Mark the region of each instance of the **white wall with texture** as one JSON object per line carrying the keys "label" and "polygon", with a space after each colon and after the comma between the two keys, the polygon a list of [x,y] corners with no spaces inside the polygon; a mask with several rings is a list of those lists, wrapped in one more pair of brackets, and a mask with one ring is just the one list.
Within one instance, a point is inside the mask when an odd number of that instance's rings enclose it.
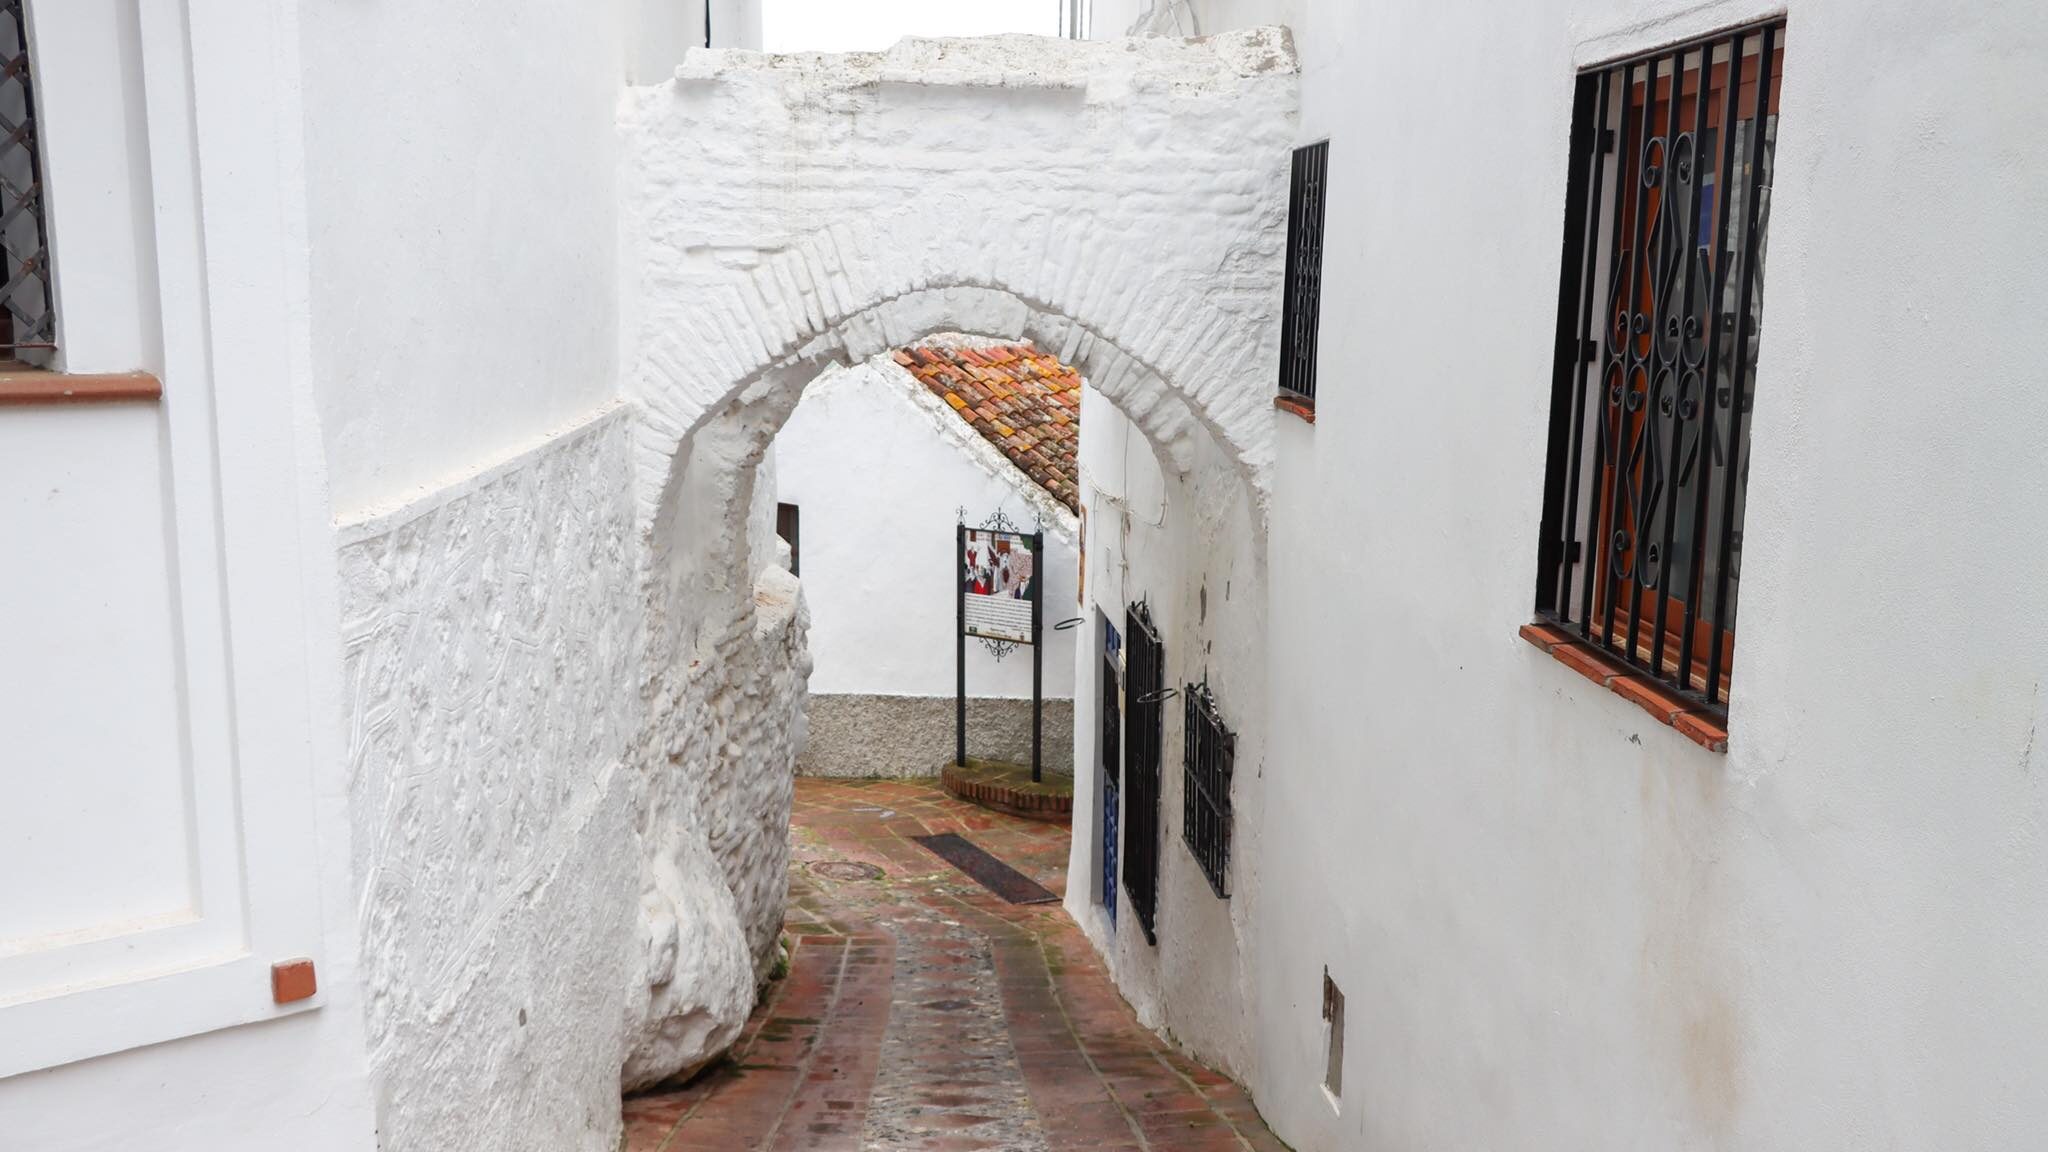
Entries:
{"label": "white wall with texture", "polygon": [[[1052,631],[1052,625],[1075,615],[1076,558],[1073,517],[906,371],[884,357],[847,369],[829,369],[810,385],[776,440],[779,500],[800,506],[801,575],[811,614],[812,692],[951,697],[955,693],[957,589],[949,566],[961,507],[972,527],[999,510],[1027,531],[1044,519],[1046,550],[1043,604],[1045,696],[1064,699],[1073,695],[1073,631]],[[1023,649],[998,662],[978,641],[968,641],[968,692],[974,697],[1031,697],[1031,653]]]}
{"label": "white wall with texture", "polygon": [[[1257,1068],[1253,1024],[1254,919],[1263,899],[1262,778],[1267,762],[1265,533],[1254,492],[1213,442],[1198,444],[1193,469],[1183,474],[1162,466],[1142,431],[1090,387],[1083,394],[1081,486],[1088,519],[1085,625],[1075,656],[1075,796],[1066,908],[1104,957],[1115,980],[1144,1023],[1164,1031],[1204,1060],[1242,1079]],[[1113,922],[1105,906],[1102,723],[1104,623],[1126,635],[1128,606],[1145,602],[1163,645],[1165,686],[1183,693],[1189,685],[1207,683],[1236,741],[1228,899],[1217,897],[1184,842],[1183,697],[1177,694],[1161,706],[1156,944],[1142,933],[1121,877],[1126,856],[1146,849],[1130,835],[1131,768],[1120,766],[1116,896],[1120,911]],[[1123,728],[1131,724],[1130,694],[1120,691]]]}
{"label": "white wall with texture", "polygon": [[[1279,417],[1271,532],[1269,743],[1256,949],[1256,1096],[1281,1137],[1304,1152],[1380,1147],[1567,1149],[2031,1147],[2048,1116],[2048,1021],[2033,974],[2048,937],[2042,748],[2048,668],[2048,546],[2034,529],[2048,500],[2048,399],[2038,387],[2030,309],[2048,294],[2042,161],[2013,142],[2032,137],[2031,76],[2048,53],[2048,9],[1888,0],[1694,3],[1594,0],[1478,5],[1304,4],[1294,27],[1304,72],[1300,142],[1332,142],[1316,423]],[[1788,16],[1728,753],[1711,754],[1516,638],[1532,607],[1573,78],[1576,69],[1777,13]],[[1323,967],[1347,996],[1344,1092],[1335,1106],[1323,1092]],[[1271,19],[1281,5],[1234,5],[1242,20]]]}

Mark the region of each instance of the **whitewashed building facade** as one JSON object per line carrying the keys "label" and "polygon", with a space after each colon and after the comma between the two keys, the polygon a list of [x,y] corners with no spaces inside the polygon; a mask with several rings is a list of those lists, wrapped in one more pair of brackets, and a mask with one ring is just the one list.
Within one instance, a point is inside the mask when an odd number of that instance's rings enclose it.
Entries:
{"label": "whitewashed building facade", "polygon": [[[804,588],[776,562],[769,447],[820,374],[945,331],[1035,342],[1086,375],[1072,684],[1077,792],[1069,907],[1144,1018],[1249,1085],[1275,1131],[1303,1152],[1377,1148],[2032,1148],[2048,1119],[2048,1013],[2034,992],[2048,924],[2040,741],[2048,666],[2048,406],[2032,356],[2048,279],[2034,80],[2048,61],[2048,15],[2037,4],[1867,0],[1536,0],[1518,4],[1233,0],[1092,4],[1094,43],[910,41],[883,55],[783,58],[689,49],[754,42],[747,6],[542,0],[485,8],[266,0],[5,2],[32,46],[47,261],[34,260],[57,322],[45,341],[17,284],[10,331],[39,369],[0,374],[0,1144],[36,1149],[615,1149],[620,1089],[688,1070],[729,1042],[777,948],[790,790],[812,664]],[[1685,615],[1716,584],[1705,655],[1614,643],[1610,613]],[[1715,471],[1648,431],[1718,411],[1744,422]],[[1662,513],[1601,432],[1667,466],[1705,514]],[[1639,596],[1653,541],[1688,588]]]}
{"label": "whitewashed building facade", "polygon": [[[1076,614],[1078,522],[1075,512],[891,355],[843,369],[830,368],[809,386],[773,443],[779,527],[797,548],[796,573],[804,582],[812,660],[802,772],[821,776],[933,776],[954,757],[956,694],[964,661],[969,755],[1028,764],[1032,749],[1033,653],[971,640],[956,650],[958,578],[953,571],[957,524],[976,527],[996,520],[1043,535],[1041,760],[1045,770],[1071,772],[1074,630],[1055,627]],[[952,342],[972,351],[1002,342],[963,336]],[[1072,465],[1060,465],[1056,485],[1071,484]]]}
{"label": "whitewashed building facade", "polygon": [[[1259,688],[1216,695],[1239,730],[1228,900],[1206,885],[1184,840],[1179,701],[1168,707],[1156,946],[1121,922],[1103,943],[1130,998],[1197,1050],[1246,1077],[1273,1129],[1297,1149],[2028,1147],[2038,1142],[2048,1052],[2033,974],[2048,927],[2039,732],[2047,722],[2048,618],[2040,599],[2048,410],[2028,356],[2047,287],[2042,168],[2016,142],[2033,136],[2027,90],[2048,49],[2048,12],[2035,5],[1586,1],[1479,5],[1195,1],[1095,7],[1097,35],[1142,29],[1208,35],[1271,21],[1291,26],[1303,76],[1295,146],[1326,145],[1314,399],[1276,411]],[[1566,636],[1577,637],[1581,594],[1620,551],[1612,508],[1589,536],[1586,501],[1614,476],[1596,465],[1602,386],[1552,407],[1573,338],[1591,342],[1586,380],[1610,362],[1617,186],[1636,194],[1620,249],[1659,252],[1649,218],[1665,194],[1695,209],[1693,239],[1739,253],[1744,213],[1719,240],[1712,153],[1732,142],[1744,178],[1723,200],[1760,211],[1754,276],[1697,287],[1692,314],[1722,290],[1720,354],[1748,353],[1739,535],[1705,570],[1742,590],[1706,707],[1706,629],[1696,632],[1690,698],[1645,687],[1640,665],[1602,667],[1550,634],[1520,635],[1558,595],[1538,578],[1567,564]],[[1690,245],[1672,240],[1639,307],[1658,327],[1634,338],[1649,370],[1625,391],[1699,420],[1677,383],[1652,394]],[[1553,432],[1559,410],[1585,486],[1568,564]],[[1661,106],[1679,74],[1680,115],[1667,160],[1656,110],[1646,164],[1641,99],[1621,109],[1655,66]],[[1687,598],[1689,529],[1679,520],[1666,672]],[[1698,164],[1676,142],[1694,128],[1701,40],[1712,57]],[[1744,61],[1731,134],[1722,132],[1730,33]],[[1169,684],[1198,678],[1204,664],[1168,637]],[[1693,499],[1685,458],[1664,442],[1646,449]],[[1753,154],[1758,58],[1769,56],[1764,142]],[[1567,247],[1573,202],[1606,204],[1577,247]],[[1074,884],[1068,904],[1099,923],[1101,895]],[[1644,572],[1664,522],[1645,504]],[[1104,589],[1095,606],[1113,620],[1129,591]],[[1631,415],[1618,447],[1631,451],[1645,424]],[[1217,947],[1226,903],[1237,948]],[[1091,830],[1077,819],[1076,876]]]}

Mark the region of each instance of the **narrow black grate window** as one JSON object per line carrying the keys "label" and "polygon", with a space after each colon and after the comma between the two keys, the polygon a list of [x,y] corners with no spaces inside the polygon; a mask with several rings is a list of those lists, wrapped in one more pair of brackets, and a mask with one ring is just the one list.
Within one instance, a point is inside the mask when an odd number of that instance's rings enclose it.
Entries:
{"label": "narrow black grate window", "polygon": [[1724,716],[1733,650],[1755,368],[1759,342],[1784,23],[1777,21],[1674,47],[1581,75],[1577,81],[1537,596],[1537,613],[1716,714]]}
{"label": "narrow black grate window", "polygon": [[1324,207],[1328,141],[1297,149],[1293,154],[1283,312],[1283,327],[1279,389],[1283,395],[1313,401],[1315,394],[1323,240]]}
{"label": "narrow black grate window", "polygon": [[1183,838],[1218,897],[1227,897],[1231,836],[1231,784],[1234,767],[1234,735],[1224,724],[1206,682],[1185,689]]}
{"label": "narrow black grate window", "polygon": [[1121,662],[1122,640],[1111,622],[1105,617],[1101,620],[1104,637],[1100,671],[1101,683],[1099,722],[1099,766],[1102,780],[1101,817],[1102,868],[1100,876],[1102,901],[1113,929],[1117,919],[1117,850],[1121,809],[1122,704],[1123,690]]}
{"label": "narrow black grate window", "polygon": [[1156,918],[1163,703],[1166,696],[1163,647],[1145,603],[1128,605],[1126,631],[1126,715],[1124,727],[1124,791],[1126,808],[1121,859],[1122,882],[1130,898],[1130,907],[1150,943],[1156,944]]}
{"label": "narrow black grate window", "polygon": [[44,185],[35,94],[23,0],[0,0],[0,255],[0,274],[0,356],[16,358],[26,351],[32,360],[55,349],[56,320],[52,295],[44,205]]}

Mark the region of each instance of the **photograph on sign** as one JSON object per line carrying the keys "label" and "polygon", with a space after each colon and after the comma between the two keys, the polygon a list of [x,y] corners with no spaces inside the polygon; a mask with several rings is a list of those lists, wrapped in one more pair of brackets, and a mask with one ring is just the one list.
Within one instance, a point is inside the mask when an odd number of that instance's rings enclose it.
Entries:
{"label": "photograph on sign", "polygon": [[1034,557],[1025,537],[1011,533],[971,529],[964,534],[963,579],[965,633],[971,636],[1020,644],[1033,644],[1033,581],[1035,577]]}

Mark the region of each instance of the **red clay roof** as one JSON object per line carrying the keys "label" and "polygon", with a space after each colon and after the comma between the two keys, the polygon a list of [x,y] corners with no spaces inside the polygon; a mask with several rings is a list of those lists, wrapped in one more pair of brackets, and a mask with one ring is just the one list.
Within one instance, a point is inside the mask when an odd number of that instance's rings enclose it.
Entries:
{"label": "red clay roof", "polygon": [[1055,357],[1038,351],[1028,343],[966,348],[925,345],[895,350],[894,359],[955,411],[1026,474],[1065,505],[1078,513],[1077,461],[1082,377]]}

